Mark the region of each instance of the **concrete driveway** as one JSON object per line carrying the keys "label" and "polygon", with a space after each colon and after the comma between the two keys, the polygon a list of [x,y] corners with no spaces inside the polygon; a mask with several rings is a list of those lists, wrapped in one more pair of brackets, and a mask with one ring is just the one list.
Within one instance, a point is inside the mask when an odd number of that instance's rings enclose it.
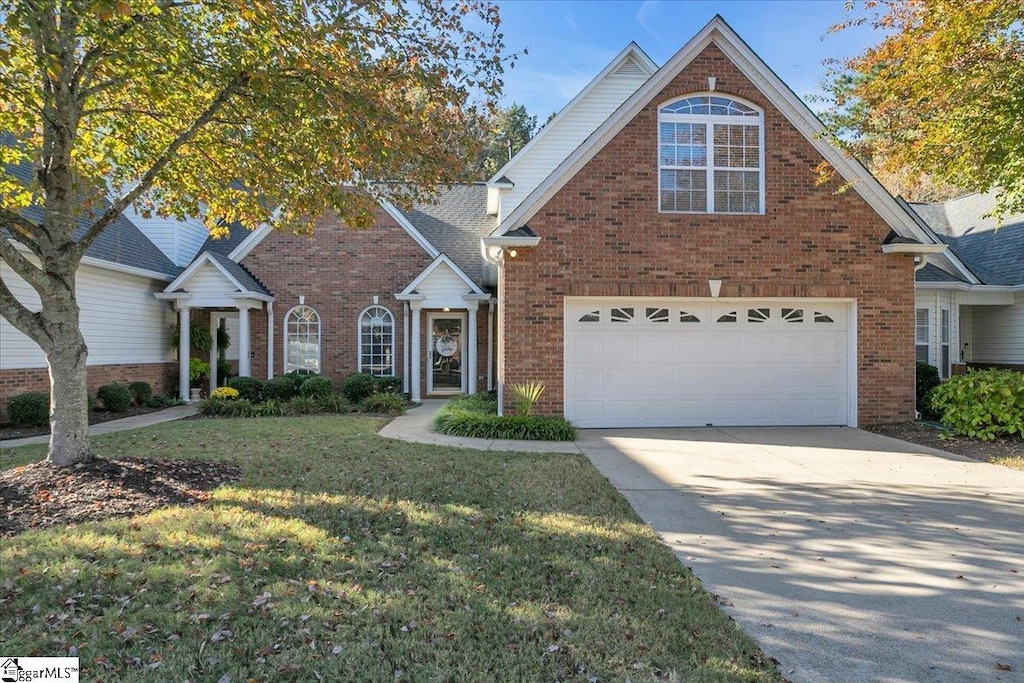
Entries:
{"label": "concrete driveway", "polygon": [[584,430],[577,445],[712,592],[720,596],[724,608],[779,664],[784,675],[794,682],[925,682],[1005,681],[1024,682],[1024,473],[955,456],[849,428],[712,428],[665,430]]}

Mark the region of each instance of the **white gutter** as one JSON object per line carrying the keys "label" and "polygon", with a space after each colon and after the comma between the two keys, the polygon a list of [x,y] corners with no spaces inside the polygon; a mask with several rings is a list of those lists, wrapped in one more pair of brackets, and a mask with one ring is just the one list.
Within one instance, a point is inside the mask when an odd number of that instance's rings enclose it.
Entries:
{"label": "white gutter", "polygon": [[1011,293],[1024,292],[1024,284],[1016,285],[994,285],[974,284],[959,282],[917,282],[914,287],[924,289],[944,289],[962,291],[978,292],[1001,293]]}

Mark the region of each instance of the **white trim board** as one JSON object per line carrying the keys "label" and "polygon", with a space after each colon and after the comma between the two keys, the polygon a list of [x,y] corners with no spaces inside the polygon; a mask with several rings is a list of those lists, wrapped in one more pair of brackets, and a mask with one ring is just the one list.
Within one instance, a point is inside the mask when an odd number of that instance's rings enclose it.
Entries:
{"label": "white trim board", "polygon": [[435,271],[443,264],[448,266],[467,286],[472,294],[483,295],[484,293],[446,254],[441,253],[399,294],[403,295],[409,295],[415,293],[415,290]]}
{"label": "white trim board", "polygon": [[717,15],[630,97],[505,218],[492,235],[500,236],[525,224],[686,67],[709,45],[715,44],[815,148],[896,232],[924,243],[933,242],[917,223],[859,162],[834,147],[823,138],[824,127],[815,115],[800,99],[742,40],[721,16]]}
{"label": "white trim board", "polygon": [[239,292],[251,293],[256,294],[241,285],[235,277],[215,259],[210,252],[203,252],[200,256],[181,272],[164,290],[165,293],[172,293],[179,289],[183,288],[186,283],[193,278],[206,263],[214,265],[221,274],[236,287]]}

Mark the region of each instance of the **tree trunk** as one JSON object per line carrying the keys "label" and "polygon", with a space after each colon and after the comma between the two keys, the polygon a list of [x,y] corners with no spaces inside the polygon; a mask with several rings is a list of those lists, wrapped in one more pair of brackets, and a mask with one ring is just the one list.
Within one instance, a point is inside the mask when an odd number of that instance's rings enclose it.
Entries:
{"label": "tree trunk", "polygon": [[62,325],[62,334],[54,340],[56,346],[47,353],[51,384],[50,417],[51,434],[46,463],[58,466],[67,466],[89,459],[91,455],[88,439],[89,419],[86,365],[88,350],[77,325]]}

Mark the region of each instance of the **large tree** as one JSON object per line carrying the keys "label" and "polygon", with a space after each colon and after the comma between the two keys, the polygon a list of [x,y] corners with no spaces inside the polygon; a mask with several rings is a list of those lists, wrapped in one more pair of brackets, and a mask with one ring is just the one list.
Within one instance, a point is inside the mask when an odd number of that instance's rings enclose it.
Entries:
{"label": "large tree", "polygon": [[947,186],[980,190],[1001,189],[997,212],[1024,211],[1024,2],[1019,0],[870,0],[849,5],[857,14],[833,28],[837,30],[868,21],[885,36],[878,44],[843,62],[831,73],[828,84],[833,102],[826,121],[840,142],[873,164],[882,175],[912,188],[924,181],[926,189]]}
{"label": "large tree", "polygon": [[507,108],[498,110],[488,117],[480,126],[485,129],[482,134],[483,142],[476,160],[476,174],[482,179],[488,179],[501,168],[521,149],[532,139],[538,128],[536,116],[530,115],[522,104],[513,104]]}
{"label": "large tree", "polygon": [[374,196],[386,191],[394,201],[407,201],[438,184],[455,181],[478,145],[465,122],[494,107],[505,61],[497,8],[484,1],[406,0],[0,0],[0,258],[40,295],[40,310],[29,310],[0,280],[0,314],[45,351],[51,377],[51,464],[66,465],[88,458],[86,371],[87,348],[80,330],[75,276],[85,251],[128,205],[170,216],[202,215],[212,231],[233,223],[308,231],[325,208],[335,210],[347,224],[358,227],[371,223]]}

